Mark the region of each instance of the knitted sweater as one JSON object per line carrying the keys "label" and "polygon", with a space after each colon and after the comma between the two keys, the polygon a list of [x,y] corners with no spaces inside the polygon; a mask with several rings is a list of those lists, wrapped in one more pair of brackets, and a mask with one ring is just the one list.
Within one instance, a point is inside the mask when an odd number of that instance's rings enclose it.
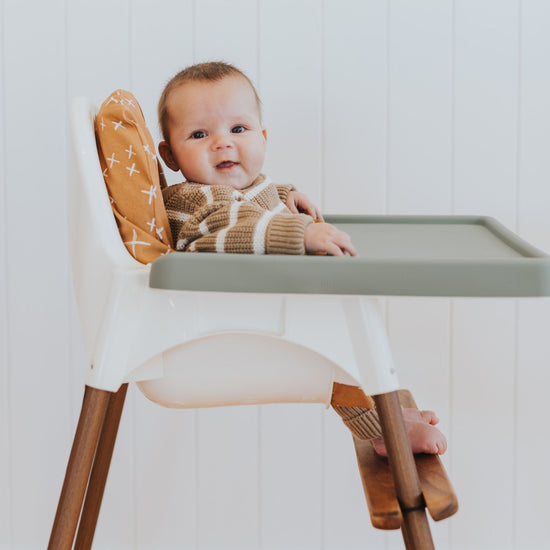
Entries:
{"label": "knitted sweater", "polygon": [[295,188],[290,185],[275,185],[263,173],[247,188],[240,192],[229,186],[200,184],[189,182],[169,186],[163,190],[163,197],[177,251],[270,254],[305,254],[304,231],[313,220],[309,215],[291,213],[284,202],[289,191]]}

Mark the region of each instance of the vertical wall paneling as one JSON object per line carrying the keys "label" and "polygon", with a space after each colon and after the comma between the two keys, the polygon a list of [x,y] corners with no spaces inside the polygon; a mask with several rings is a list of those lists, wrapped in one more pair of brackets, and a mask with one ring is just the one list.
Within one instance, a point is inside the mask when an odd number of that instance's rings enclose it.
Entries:
{"label": "vertical wall paneling", "polygon": [[309,196],[314,203],[321,204],[322,194],[322,172],[321,143],[322,117],[321,113],[322,97],[322,3],[317,0],[304,0],[298,3],[287,0],[263,0],[260,5],[260,82],[268,139],[266,170],[276,182],[293,183]]}
{"label": "vertical wall paneling", "polygon": [[389,213],[442,214],[449,213],[451,192],[450,184],[452,75],[451,58],[452,1],[448,0],[438,2],[423,0],[412,3],[405,0],[394,0],[390,3],[389,22],[389,145],[388,203]]}
{"label": "vertical wall paneling", "polygon": [[[6,247],[7,235],[6,215],[7,211],[6,192],[5,149],[6,145],[5,124],[5,106],[3,85],[0,85],[0,275],[0,397],[0,484],[4,493],[0,499],[0,548],[9,548],[11,544],[11,458],[10,432],[9,351],[9,323],[7,307],[7,294],[8,290],[7,271],[7,251]],[[2,0],[0,6],[0,82],[5,83],[4,58],[5,47],[4,36],[4,4]]]}
{"label": "vertical wall paneling", "polygon": [[[197,444],[198,480],[199,493],[198,502],[198,543],[200,548],[215,550],[221,547],[253,550],[259,546],[260,534],[260,514],[259,479],[260,457],[259,446],[260,420],[258,406],[246,406],[197,411],[199,430]],[[194,43],[196,62],[222,59],[234,64],[246,72],[253,81],[257,82],[257,2],[253,0],[242,0],[230,3],[217,0],[204,0],[196,3]]]}
{"label": "vertical wall paneling", "polygon": [[[514,538],[513,493],[515,399],[516,339],[516,309],[512,300],[456,300],[454,304],[453,329],[452,414],[452,443],[451,456],[456,487],[462,501],[461,514],[453,521],[451,529],[453,544],[464,547],[512,548]],[[454,204],[456,213],[466,212],[492,215],[514,229],[516,222],[517,169],[518,47],[519,26],[517,0],[503,2],[455,2],[454,107]]]}
{"label": "vertical wall paneling", "polygon": [[[153,0],[138,0],[132,2],[130,37],[131,41],[130,56],[130,70],[132,78],[132,92],[138,99],[156,145],[160,140],[157,116],[157,103],[163,88],[170,78],[185,67],[193,63],[193,42],[196,32],[193,27],[194,11],[192,0],[164,0],[161,5]],[[182,182],[182,176],[165,167],[165,174],[169,184]]]}
{"label": "vertical wall paneling", "polygon": [[[111,92],[119,88],[130,89],[130,83],[128,59],[129,45],[129,0],[97,1],[74,0],[66,3],[67,31],[67,50],[66,61],[67,83],[67,107],[76,96],[87,96],[99,107]],[[122,417],[94,543],[98,548],[109,547],[129,548],[134,546],[134,455],[132,447],[133,436],[132,391],[129,391]],[[71,330],[72,334],[71,373],[73,382],[74,412],[79,413],[83,394],[85,373],[88,367],[86,356],[82,347],[82,339],[75,309],[73,305]],[[66,464],[68,453],[62,458]],[[74,418],[72,437],[76,423]]]}
{"label": "vertical wall paneling", "polygon": [[198,548],[205,549],[229,548],[254,550],[259,547],[260,534],[259,479],[259,454],[258,445],[259,424],[257,407],[253,406],[205,409],[199,411],[197,424],[198,434],[197,442],[198,484]]}
{"label": "vertical wall paneling", "polygon": [[[516,547],[529,549],[542,548],[547,545],[550,535],[548,524],[544,519],[548,512],[549,477],[545,474],[550,448],[549,439],[540,435],[547,432],[545,406],[550,379],[548,365],[548,328],[550,324],[550,300],[523,300],[519,303],[518,336],[516,503],[515,509],[516,525]],[[550,20],[548,4],[542,0],[521,3],[520,22],[520,122],[518,228],[522,235],[544,250],[550,250],[549,206],[550,202],[550,168],[548,161],[550,126],[550,68],[548,62],[550,39],[547,31]]]}
{"label": "vertical wall paneling", "polygon": [[90,98],[99,104],[105,100],[108,94],[119,88],[127,89],[130,85],[128,54],[129,26],[129,0],[99,0],[92,2],[84,0],[71,0],[67,5],[67,38],[69,46],[67,53],[67,75],[70,98],[82,95]]}
{"label": "vertical wall paneling", "polygon": [[[260,5],[259,49],[260,55],[260,86],[268,138],[267,171],[276,182],[292,182],[317,204],[321,204],[322,192],[321,156],[322,100],[322,2],[305,0],[301,2],[263,0]],[[262,410],[261,450],[262,454],[261,492],[262,549],[276,549],[290,547],[305,549],[316,549],[322,546],[323,475],[322,438],[323,409],[317,405],[299,406],[266,406]]]}
{"label": "vertical wall paneling", "polygon": [[518,359],[517,406],[516,470],[515,497],[514,509],[516,529],[515,536],[516,548],[535,549],[546,547],[550,536],[550,527],[545,519],[548,515],[548,495],[550,488],[550,477],[546,474],[550,449],[550,442],[547,435],[547,396],[550,385],[550,372],[548,367],[550,352],[548,337],[548,328],[550,324],[550,299],[522,300],[519,305]]}
{"label": "vertical wall paneling", "polygon": [[[256,85],[258,76],[257,39],[257,24],[258,4],[257,0],[235,0],[228,2],[221,0],[202,0],[197,3],[195,38],[196,62],[223,60],[236,66],[247,74]],[[228,24],[229,20],[235,23]]]}
{"label": "vertical wall paneling", "polygon": [[[450,358],[449,354],[450,340],[450,306],[448,298],[398,298],[388,300],[388,308],[387,325],[393,354],[401,385],[411,391],[420,409],[435,410],[440,420],[438,427],[446,436],[451,449],[454,444],[450,431]],[[449,522],[433,523],[432,532],[436,547],[441,550],[450,548]],[[395,548],[402,548],[402,542],[394,539]],[[443,456],[443,461],[447,463],[448,454]]]}
{"label": "vertical wall paneling", "polygon": [[[401,0],[393,0],[389,3],[388,40],[388,138],[387,211],[391,214],[450,214],[451,198],[451,143],[452,129],[451,110],[453,93],[452,82],[452,1],[435,2],[427,0],[412,3]],[[421,407],[435,410],[440,417],[442,431],[449,436],[449,328],[450,320],[448,299],[397,299],[387,300],[388,331],[402,386],[412,391]],[[449,522],[434,525],[433,533],[437,548],[446,548],[449,544]],[[389,548],[398,548],[403,545],[399,537],[392,537]]]}
{"label": "vertical wall paneling", "polygon": [[[450,214],[451,180],[451,121],[450,110],[452,102],[451,52],[452,5],[450,1],[434,3],[429,1],[412,4],[402,1],[395,1],[390,3],[389,38],[389,135],[388,214]],[[449,310],[446,300],[394,299],[388,301],[389,329],[402,381],[418,389],[426,407],[437,407],[443,416],[448,412],[448,350]],[[428,335],[433,331],[433,343]]]}
{"label": "vertical wall paneling", "polygon": [[143,549],[180,547],[193,549],[197,548],[197,476],[198,470],[196,454],[196,412],[187,410],[166,409],[150,402],[136,389],[135,405],[136,431],[135,442],[135,472],[136,548]]}
{"label": "vertical wall paneling", "polygon": [[367,505],[358,468],[352,437],[349,431],[343,424],[340,417],[330,408],[325,412],[323,451],[324,461],[324,474],[323,483],[324,495],[323,528],[324,544],[323,548],[327,550],[334,550],[362,548],[374,548],[382,550],[386,548],[386,532],[379,530],[375,530],[371,524]]}
{"label": "vertical wall paneling", "polygon": [[324,49],[323,156],[324,208],[327,213],[348,214],[380,214],[386,211],[386,154],[387,90],[387,3],[383,0],[368,2],[326,0],[325,4],[324,27]]}
{"label": "vertical wall paneling", "polygon": [[262,549],[273,550],[284,548],[316,549],[322,547],[322,519],[323,503],[322,499],[323,467],[322,446],[323,442],[322,419],[326,413],[320,404],[269,405],[262,408],[261,454],[261,503]]}
{"label": "vertical wall paneling", "polygon": [[[135,413],[135,474],[134,478],[136,547],[145,549],[179,547],[196,548],[197,538],[196,448],[195,411],[166,409],[151,403],[136,390],[133,404]],[[129,33],[130,41],[130,60],[131,90],[139,101],[155,143],[160,142],[156,110],[159,96],[165,84],[174,74],[193,61],[193,10],[192,1],[168,0],[160,4],[151,0],[132,1]],[[176,174],[166,169],[166,175],[173,183],[182,181],[181,174]]]}
{"label": "vertical wall paneling", "polygon": [[518,81],[518,0],[492,0],[485,2],[467,1],[455,2],[455,91],[454,116],[455,124],[454,141],[455,169],[454,176],[455,184],[454,203],[457,214],[463,213],[493,215],[514,230],[516,222],[517,101]]}
{"label": "vertical wall paneling", "polygon": [[[322,159],[324,190],[324,211],[328,213],[369,214],[384,213],[386,206],[386,158],[387,46],[386,25],[387,7],[385,1],[367,2],[326,0],[324,4],[323,83],[323,138]],[[324,548],[334,550],[365,547],[386,548],[386,533],[372,529],[358,471],[351,435],[333,410],[325,411],[324,450],[324,497],[323,526]]]}
{"label": "vertical wall paneling", "polygon": [[505,299],[469,300],[464,299],[454,301],[453,338],[453,380],[451,446],[453,480],[461,503],[460,513],[453,519],[451,529],[453,545],[463,548],[490,548],[513,549],[514,529],[514,508],[515,426],[515,380],[516,334],[514,301]]}
{"label": "vertical wall paneling", "polygon": [[542,0],[521,3],[521,19],[520,68],[521,72],[519,112],[520,116],[519,135],[520,139],[519,156],[519,192],[518,209],[519,215],[518,228],[522,235],[537,246],[547,250],[550,246],[549,206],[550,202],[550,167],[548,161],[548,137],[550,133],[550,67],[548,63],[548,53],[550,49],[550,37],[546,31],[550,22],[550,15],[547,3]]}
{"label": "vertical wall paneling", "polygon": [[7,1],[4,6],[4,120],[5,136],[19,136],[6,142],[5,153],[6,200],[7,260],[7,280],[9,284],[7,315],[9,320],[10,352],[9,384],[10,398],[10,434],[13,540],[20,547],[41,547],[47,539],[68,451],[69,427],[68,326],[68,285],[65,175],[66,171],[64,1],[56,0],[46,3],[28,0],[20,2]]}

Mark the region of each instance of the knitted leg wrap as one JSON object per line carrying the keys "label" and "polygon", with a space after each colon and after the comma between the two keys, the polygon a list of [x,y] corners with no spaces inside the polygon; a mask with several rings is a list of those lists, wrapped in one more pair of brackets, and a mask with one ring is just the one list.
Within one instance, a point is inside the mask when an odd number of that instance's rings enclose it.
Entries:
{"label": "knitted leg wrap", "polygon": [[373,439],[379,437],[382,433],[377,412],[375,409],[367,409],[359,407],[346,407],[333,405],[334,410],[340,415],[344,423],[357,438],[362,439]]}

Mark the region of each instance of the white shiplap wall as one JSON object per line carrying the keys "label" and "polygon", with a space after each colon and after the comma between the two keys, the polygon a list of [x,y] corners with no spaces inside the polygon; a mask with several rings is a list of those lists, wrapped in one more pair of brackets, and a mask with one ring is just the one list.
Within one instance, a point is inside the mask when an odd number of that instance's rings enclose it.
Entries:
{"label": "white shiplap wall", "polygon": [[[223,58],[244,69],[259,86],[270,143],[266,170],[278,181],[293,181],[329,213],[478,213],[492,215],[543,249],[550,250],[550,33],[550,4],[544,0],[197,0],[1,0],[0,5],[0,213],[0,549],[39,549],[46,545],[78,414],[86,367],[71,289],[67,254],[66,197],[69,169],[67,108],[72,96],[87,95],[99,102],[112,90],[123,86],[136,94],[155,135],[155,105],[165,80],[192,61]],[[349,436],[332,413],[315,406],[273,406],[178,412],[154,406],[133,390],[129,394],[96,537],[97,549],[320,549],[401,548],[399,534],[375,532],[369,525]],[[460,499],[461,511],[454,519],[433,526],[438,549],[544,549],[550,546],[547,412],[550,300],[466,300],[403,298],[385,300],[387,323],[402,382],[413,389],[420,404],[438,410],[451,445],[445,458]]]}

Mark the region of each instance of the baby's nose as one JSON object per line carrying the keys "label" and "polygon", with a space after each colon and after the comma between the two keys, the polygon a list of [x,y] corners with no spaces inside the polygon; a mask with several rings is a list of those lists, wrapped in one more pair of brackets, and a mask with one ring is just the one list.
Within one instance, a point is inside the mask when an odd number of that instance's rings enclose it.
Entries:
{"label": "baby's nose", "polygon": [[213,140],[212,145],[213,149],[217,150],[227,148],[232,146],[231,141],[228,136],[224,135],[216,135]]}

